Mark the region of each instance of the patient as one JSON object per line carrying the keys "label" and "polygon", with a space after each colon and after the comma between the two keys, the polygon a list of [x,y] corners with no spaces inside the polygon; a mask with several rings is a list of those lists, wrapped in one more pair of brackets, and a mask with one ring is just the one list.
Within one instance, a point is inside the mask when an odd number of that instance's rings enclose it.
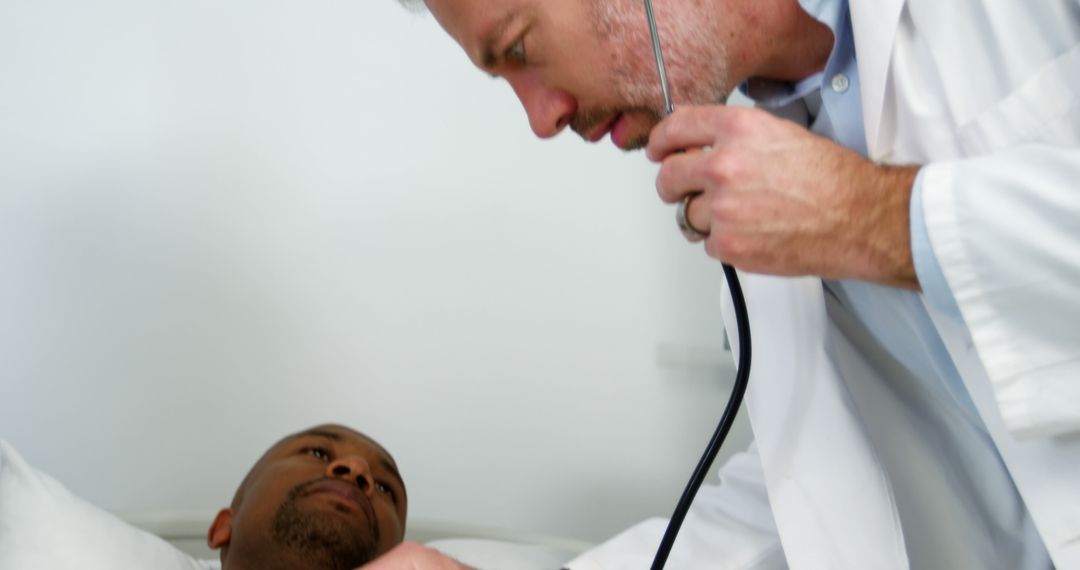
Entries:
{"label": "patient", "polygon": [[272,446],[254,465],[239,486],[230,507],[219,511],[208,532],[208,545],[221,549],[222,570],[280,569],[309,570],[352,570],[389,551],[403,541],[408,501],[405,488],[392,457],[375,441],[347,427],[330,424],[315,427],[286,437]]}

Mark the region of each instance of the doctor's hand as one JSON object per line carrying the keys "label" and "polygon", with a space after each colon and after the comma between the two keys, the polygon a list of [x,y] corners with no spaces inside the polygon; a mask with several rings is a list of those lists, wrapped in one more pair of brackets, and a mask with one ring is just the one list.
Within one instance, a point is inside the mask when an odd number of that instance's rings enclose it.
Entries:
{"label": "doctor's hand", "polygon": [[648,159],[662,164],[657,179],[658,194],[666,203],[676,203],[686,195],[701,193],[690,200],[686,218],[692,228],[705,235],[705,248],[708,255],[750,272],[789,276],[812,275],[828,278],[866,280],[899,287],[918,288],[910,247],[909,199],[918,167],[892,167],[876,165],[856,153],[784,119],[777,118],[761,110],[717,105],[679,108],[652,130],[647,148]]}
{"label": "doctor's hand", "polygon": [[475,570],[452,559],[433,549],[415,542],[404,542],[373,561],[355,570]]}

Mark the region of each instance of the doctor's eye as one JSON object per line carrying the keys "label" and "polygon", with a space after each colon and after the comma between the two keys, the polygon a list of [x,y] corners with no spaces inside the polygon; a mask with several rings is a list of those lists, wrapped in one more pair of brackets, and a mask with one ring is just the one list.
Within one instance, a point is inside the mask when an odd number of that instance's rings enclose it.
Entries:
{"label": "doctor's eye", "polygon": [[318,447],[309,447],[301,450],[301,452],[318,458],[324,461],[330,461],[330,455],[328,451],[324,448]]}
{"label": "doctor's eye", "polygon": [[526,61],[526,52],[524,44],[524,37],[514,42],[504,53],[504,58],[506,62],[517,66],[525,65]]}

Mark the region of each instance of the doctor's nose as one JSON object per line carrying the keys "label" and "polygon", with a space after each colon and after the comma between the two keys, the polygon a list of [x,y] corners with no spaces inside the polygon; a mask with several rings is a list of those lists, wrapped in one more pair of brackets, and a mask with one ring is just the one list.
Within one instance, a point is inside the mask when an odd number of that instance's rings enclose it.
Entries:
{"label": "doctor's nose", "polygon": [[562,131],[571,121],[577,110],[577,103],[574,97],[565,91],[548,87],[542,84],[538,79],[530,77],[521,77],[508,80],[527,113],[530,125],[535,134],[540,138],[550,138]]}
{"label": "doctor's nose", "polygon": [[327,466],[326,476],[341,479],[357,484],[364,493],[370,498],[374,492],[374,482],[370,467],[366,460],[359,456],[352,455],[340,457]]}

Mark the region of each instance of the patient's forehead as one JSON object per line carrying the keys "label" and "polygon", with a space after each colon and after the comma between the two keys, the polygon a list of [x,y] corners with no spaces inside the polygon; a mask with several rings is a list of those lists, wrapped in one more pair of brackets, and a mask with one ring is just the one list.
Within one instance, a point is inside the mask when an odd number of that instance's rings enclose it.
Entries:
{"label": "patient's forehead", "polygon": [[396,465],[392,455],[378,442],[365,434],[347,426],[339,424],[321,424],[286,436],[273,445],[265,454],[269,455],[277,449],[293,442],[298,439],[306,437],[319,437],[331,440],[344,442],[351,441],[358,441],[372,446],[383,453],[392,465]]}
{"label": "patient's forehead", "polygon": [[320,437],[335,441],[358,441],[372,446],[381,452],[385,459],[385,463],[404,485],[393,456],[379,443],[365,434],[351,428],[338,424],[321,424],[289,435],[283,438],[266,450],[250,469],[239,486],[234,496],[233,506],[238,505],[251,481],[261,476],[264,468],[278,459],[277,452],[299,439],[307,437]]}
{"label": "patient's forehead", "polygon": [[322,436],[337,440],[354,439],[358,439],[371,444],[384,451],[386,450],[375,440],[369,436],[350,427],[339,424],[322,424],[305,429],[285,437],[282,441],[286,441],[310,435]]}

